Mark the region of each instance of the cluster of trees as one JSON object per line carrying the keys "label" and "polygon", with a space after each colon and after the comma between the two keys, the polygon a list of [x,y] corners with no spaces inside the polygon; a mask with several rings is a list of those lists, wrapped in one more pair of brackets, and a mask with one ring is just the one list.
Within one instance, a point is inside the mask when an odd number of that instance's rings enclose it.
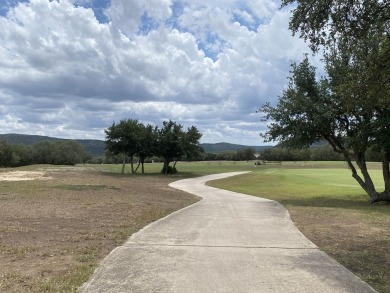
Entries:
{"label": "cluster of trees", "polygon": [[[259,159],[269,161],[343,161],[344,159],[343,155],[334,151],[331,146],[327,145],[322,146],[313,147],[309,148],[297,149],[278,147],[275,147],[263,150],[260,155]],[[367,161],[377,162],[381,160],[381,154],[377,152],[372,149],[369,149],[366,154]]]}
{"label": "cluster of trees", "polygon": [[[292,70],[287,89],[283,93],[276,106],[265,104],[261,109],[265,114],[266,118],[272,120],[268,130],[263,136],[266,141],[278,141],[291,148],[305,148],[320,140],[326,140],[334,151],[340,154],[350,167],[353,177],[369,196],[372,203],[380,201],[390,201],[390,25],[390,2],[378,0],[367,1],[353,0],[326,1],[320,0],[306,1],[302,0],[282,0],[283,5],[296,4],[290,23],[290,29],[309,42],[313,53],[323,53],[326,75],[317,79],[316,67],[311,66],[307,57],[300,64],[292,63]],[[385,189],[381,193],[377,190],[367,169],[367,154],[370,149],[381,156]]]}
{"label": "cluster of trees", "polygon": [[235,151],[225,151],[217,153],[207,153],[203,156],[203,160],[210,161],[244,161],[252,160],[256,159],[256,151],[254,148],[248,147],[241,150]]}
{"label": "cluster of trees", "polygon": [[[183,126],[171,120],[163,122],[163,126],[160,128],[156,126],[146,125],[135,119],[124,119],[117,123],[113,122],[111,126],[105,130],[106,136],[106,145],[107,155],[122,156],[123,160],[122,171],[123,174],[127,159],[129,158],[131,167],[131,172],[135,174],[140,166],[144,174],[144,164],[146,159],[155,156],[161,157],[163,161],[162,173],[172,173],[176,172],[176,162],[183,159],[190,160],[195,160],[200,159],[203,150],[199,145],[199,141],[202,135],[194,125],[186,130],[183,129]],[[134,169],[134,160],[135,156],[139,159],[137,167]],[[173,162],[173,166],[169,165]]]}
{"label": "cluster of trees", "polygon": [[90,159],[90,157],[79,143],[69,140],[61,140],[53,142],[43,141],[39,142],[31,146],[27,145],[13,145],[9,144],[5,141],[0,141],[0,167],[12,167],[29,165],[34,164],[44,164],[67,165],[74,165],[79,163],[83,163]]}

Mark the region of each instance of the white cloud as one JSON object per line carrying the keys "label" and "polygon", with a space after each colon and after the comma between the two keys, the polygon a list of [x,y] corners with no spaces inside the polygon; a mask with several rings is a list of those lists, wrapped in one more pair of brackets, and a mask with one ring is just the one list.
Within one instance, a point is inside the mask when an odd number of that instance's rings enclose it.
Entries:
{"label": "white cloud", "polygon": [[262,144],[257,132],[264,128],[254,111],[266,101],[275,99],[287,81],[290,60],[301,59],[307,47],[301,40],[292,37],[288,29],[289,11],[278,11],[279,3],[265,0],[239,1],[175,1],[167,0],[137,1],[113,0],[105,6],[108,22],[99,22],[92,8],[95,0],[32,0],[9,9],[7,15],[0,16],[0,107],[0,125],[3,132],[33,133],[66,137],[89,137],[104,138],[103,129],[115,121],[124,118],[137,118],[148,123],[160,124],[164,119],[172,119],[186,126],[195,125],[204,133],[203,141],[225,141],[250,144]]}
{"label": "white cloud", "polygon": [[137,34],[141,28],[141,18],[146,16],[159,23],[170,17],[172,12],[171,7],[173,3],[169,0],[151,0],[147,1],[129,0],[111,0],[111,5],[105,11],[105,12],[114,27],[120,29],[122,32],[131,37]]}

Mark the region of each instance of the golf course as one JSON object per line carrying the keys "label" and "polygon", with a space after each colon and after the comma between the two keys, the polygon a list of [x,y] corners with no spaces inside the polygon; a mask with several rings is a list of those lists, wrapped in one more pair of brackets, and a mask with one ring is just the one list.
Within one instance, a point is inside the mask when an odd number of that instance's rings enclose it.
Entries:
{"label": "golf course", "polygon": [[[161,175],[161,164],[145,164],[146,175],[130,175],[128,168],[122,176],[120,165],[78,165],[73,167],[41,165],[18,168],[0,169],[0,220],[2,224],[0,231],[0,292],[75,292],[84,282],[88,280],[99,263],[107,254],[147,224],[200,200],[198,197],[170,188],[169,183],[181,179],[210,174],[237,171],[253,171],[247,174],[207,183],[211,186],[278,201],[287,208],[293,221],[302,233],[319,247],[380,292],[390,292],[390,277],[388,269],[390,262],[390,205],[382,203],[370,206],[368,197],[351,176],[344,162],[286,162],[254,166],[254,162],[177,162],[178,173],[173,175]],[[377,186],[381,188],[381,165],[372,162],[369,167]]]}

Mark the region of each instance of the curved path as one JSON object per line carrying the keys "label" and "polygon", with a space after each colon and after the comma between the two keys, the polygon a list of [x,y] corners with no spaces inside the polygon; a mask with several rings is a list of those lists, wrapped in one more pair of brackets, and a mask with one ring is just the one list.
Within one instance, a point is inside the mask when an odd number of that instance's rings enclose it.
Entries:
{"label": "curved path", "polygon": [[90,280],[81,288],[81,292],[229,292],[301,292],[319,292],[323,293],[348,292],[377,292],[364,282],[324,253],[298,231],[290,219],[288,212],[277,202],[205,186],[206,181],[242,174],[244,172],[234,172],[182,180],[170,184],[172,187],[201,196],[203,200],[149,225],[135,234],[123,245],[113,250],[103,261]]}

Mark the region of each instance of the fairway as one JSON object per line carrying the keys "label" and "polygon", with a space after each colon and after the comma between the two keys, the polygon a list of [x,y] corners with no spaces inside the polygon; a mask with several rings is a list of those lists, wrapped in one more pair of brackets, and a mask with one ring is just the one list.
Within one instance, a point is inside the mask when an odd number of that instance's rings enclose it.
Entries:
{"label": "fairway", "polygon": [[[296,162],[284,163],[280,165],[265,165],[254,168],[251,173],[227,179],[209,182],[208,185],[215,187],[275,200],[283,204],[288,210],[292,219],[302,233],[323,250],[363,279],[380,292],[390,292],[390,276],[388,268],[390,264],[390,205],[384,203],[369,205],[369,198],[352,177],[350,171],[343,162]],[[370,167],[373,179],[378,189],[383,188],[380,165],[376,163],[371,163]]]}
{"label": "fairway", "polygon": [[[345,168],[317,168],[306,167],[291,168],[290,164],[284,168],[279,166],[271,167],[266,166],[257,168],[251,174],[230,180],[220,181],[217,186],[248,194],[270,198],[277,200],[308,199],[318,199],[324,197],[336,199],[354,198],[359,201],[368,202],[368,197],[354,179],[353,179],[349,170]],[[383,182],[381,182],[381,172],[378,170],[372,170],[373,179],[378,189],[383,188]]]}

